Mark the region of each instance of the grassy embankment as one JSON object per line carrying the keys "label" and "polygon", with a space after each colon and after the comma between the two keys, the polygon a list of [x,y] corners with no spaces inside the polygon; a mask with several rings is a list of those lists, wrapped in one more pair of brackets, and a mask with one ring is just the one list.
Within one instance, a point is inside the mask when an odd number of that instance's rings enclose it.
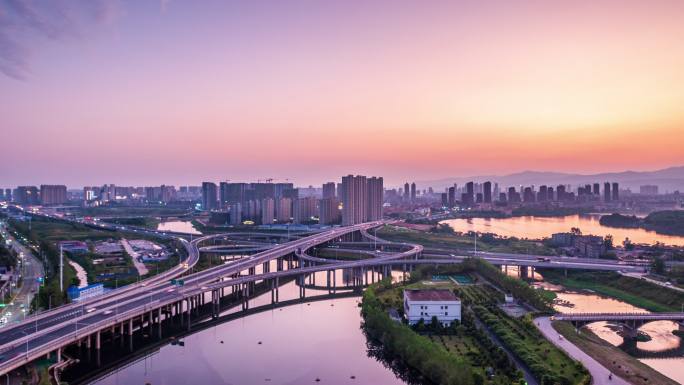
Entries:
{"label": "grassy embankment", "polygon": [[645,384],[674,385],[678,383],[670,379],[640,361],[605,341],[586,328],[581,329],[579,333],[576,333],[574,326],[567,322],[556,321],[551,325],[569,341],[591,356],[612,372],[629,382],[633,384]]}
{"label": "grassy embankment", "polygon": [[155,229],[159,226],[160,220],[154,217],[139,217],[129,218],[123,217],[121,218],[108,218],[105,220],[109,223],[114,223],[119,225],[128,226],[134,226],[144,228]]}
{"label": "grassy embankment", "polygon": [[316,251],[314,255],[321,258],[327,258],[337,260],[347,260],[351,261],[356,260],[367,259],[371,257],[366,254],[358,253],[347,251],[341,251],[333,249],[321,249]]}
{"label": "grassy embankment", "polygon": [[83,216],[92,216],[97,217],[101,216],[108,217],[173,217],[185,215],[192,211],[190,207],[176,207],[154,206],[101,206],[103,207],[80,208],[74,212],[75,214]]}
{"label": "grassy embankment", "polygon": [[612,272],[583,272],[575,271],[569,272],[567,277],[555,270],[544,270],[540,272],[547,281],[575,290],[589,289],[599,294],[615,298],[644,309],[655,312],[681,311],[681,307],[684,302],[684,293],[662,287],[641,279],[623,276]]}
{"label": "grassy embankment", "polygon": [[[392,241],[414,243],[433,248],[443,248],[466,251],[470,251],[474,250],[475,239],[473,235],[457,233],[437,232],[427,232],[414,230],[392,226],[385,226],[377,232],[378,237]],[[493,234],[478,234],[477,247],[478,251],[544,255],[554,255],[553,250],[539,241],[520,239],[512,237],[506,238],[497,236]]]}

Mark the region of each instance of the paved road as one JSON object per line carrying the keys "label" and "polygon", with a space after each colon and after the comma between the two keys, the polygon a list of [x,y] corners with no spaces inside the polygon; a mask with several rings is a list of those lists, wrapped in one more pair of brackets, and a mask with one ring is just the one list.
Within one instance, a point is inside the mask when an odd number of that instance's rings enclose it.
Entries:
{"label": "paved road", "polygon": [[[21,286],[12,303],[6,307],[2,309],[2,317],[7,318],[7,325],[21,321],[25,316],[24,311],[28,311],[34,295],[38,290],[39,284],[37,278],[44,276],[44,269],[42,264],[35,256],[31,250],[20,243],[6,231],[3,223],[0,227],[5,234],[5,238],[11,241],[10,247],[18,253],[19,259],[23,261],[21,280]],[[6,325],[2,324],[0,328],[4,328]]]}
{"label": "paved road", "polygon": [[[84,305],[80,304],[68,305],[47,313],[38,324],[28,320],[12,330],[0,331],[0,338],[5,362],[0,362],[0,373],[3,373],[28,361],[95,331],[117,324],[132,317],[180,300],[191,293],[209,291],[211,283],[223,277],[227,277],[276,258],[294,252],[299,248],[304,249],[335,239],[344,234],[361,229],[377,226],[383,223],[379,221],[342,228],[338,228],[276,246],[272,249],[232,263],[218,266],[185,277],[185,287],[179,288],[173,287],[168,280],[147,286],[140,286],[121,295],[115,300],[110,296],[105,296],[100,300]],[[193,254],[198,254],[197,243],[214,236],[209,236],[196,239],[189,251]]]}
{"label": "paved road", "polygon": [[642,273],[638,273],[620,272],[620,274],[633,278],[641,279],[657,285],[665,288],[680,292],[684,292],[684,289],[670,284],[669,285],[665,282],[659,281],[651,278]]}
{"label": "paved road", "polygon": [[593,385],[630,385],[630,383],[619,377],[614,374],[611,381],[608,378],[610,371],[596,360],[584,352],[579,348],[567,340],[560,338],[560,334],[553,328],[549,317],[540,317],[535,319],[535,324],[545,337],[554,344],[563,350],[576,360],[580,361],[589,372],[593,378]]}

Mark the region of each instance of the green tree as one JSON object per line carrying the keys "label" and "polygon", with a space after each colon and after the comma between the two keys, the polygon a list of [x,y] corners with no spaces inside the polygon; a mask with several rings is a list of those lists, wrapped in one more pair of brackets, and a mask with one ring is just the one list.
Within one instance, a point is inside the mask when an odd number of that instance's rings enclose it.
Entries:
{"label": "green tree", "polygon": [[613,244],[613,240],[614,240],[612,235],[609,234],[604,237],[604,245],[607,251],[613,249],[614,245]]}

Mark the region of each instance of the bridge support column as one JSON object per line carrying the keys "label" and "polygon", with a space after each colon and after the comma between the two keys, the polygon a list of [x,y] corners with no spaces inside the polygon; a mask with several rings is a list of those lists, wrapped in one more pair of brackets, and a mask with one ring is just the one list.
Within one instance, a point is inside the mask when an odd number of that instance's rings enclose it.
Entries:
{"label": "bridge support column", "polygon": [[101,332],[98,330],[95,335],[95,346],[96,350],[100,350],[101,346]]}
{"label": "bridge support column", "polygon": [[56,353],[57,357],[56,359],[58,363],[62,361],[62,349],[61,347],[57,349]]}
{"label": "bridge support column", "polygon": [[86,336],[85,339],[86,349],[90,349],[91,347],[91,340],[90,335]]}
{"label": "bridge support column", "polygon": [[190,330],[191,330],[191,303],[190,298],[188,298],[188,302],[187,307],[188,305],[187,318],[187,329]]}
{"label": "bridge support column", "polygon": [[129,335],[132,336],[133,334],[133,318],[130,318],[129,321]]}
{"label": "bridge support column", "polygon": [[161,340],[162,336],[162,310],[161,306],[158,310],[157,324],[158,328],[158,336]]}

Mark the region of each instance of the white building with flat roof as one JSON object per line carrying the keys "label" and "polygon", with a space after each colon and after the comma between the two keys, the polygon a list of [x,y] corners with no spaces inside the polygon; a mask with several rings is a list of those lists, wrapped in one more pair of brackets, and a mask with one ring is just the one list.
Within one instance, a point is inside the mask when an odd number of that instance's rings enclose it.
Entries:
{"label": "white building with flat roof", "polygon": [[437,320],[447,327],[455,320],[461,321],[461,301],[451,290],[445,289],[405,289],[403,293],[404,301],[404,314],[410,325],[414,325],[422,319],[428,324],[431,323],[433,317],[437,317]]}

